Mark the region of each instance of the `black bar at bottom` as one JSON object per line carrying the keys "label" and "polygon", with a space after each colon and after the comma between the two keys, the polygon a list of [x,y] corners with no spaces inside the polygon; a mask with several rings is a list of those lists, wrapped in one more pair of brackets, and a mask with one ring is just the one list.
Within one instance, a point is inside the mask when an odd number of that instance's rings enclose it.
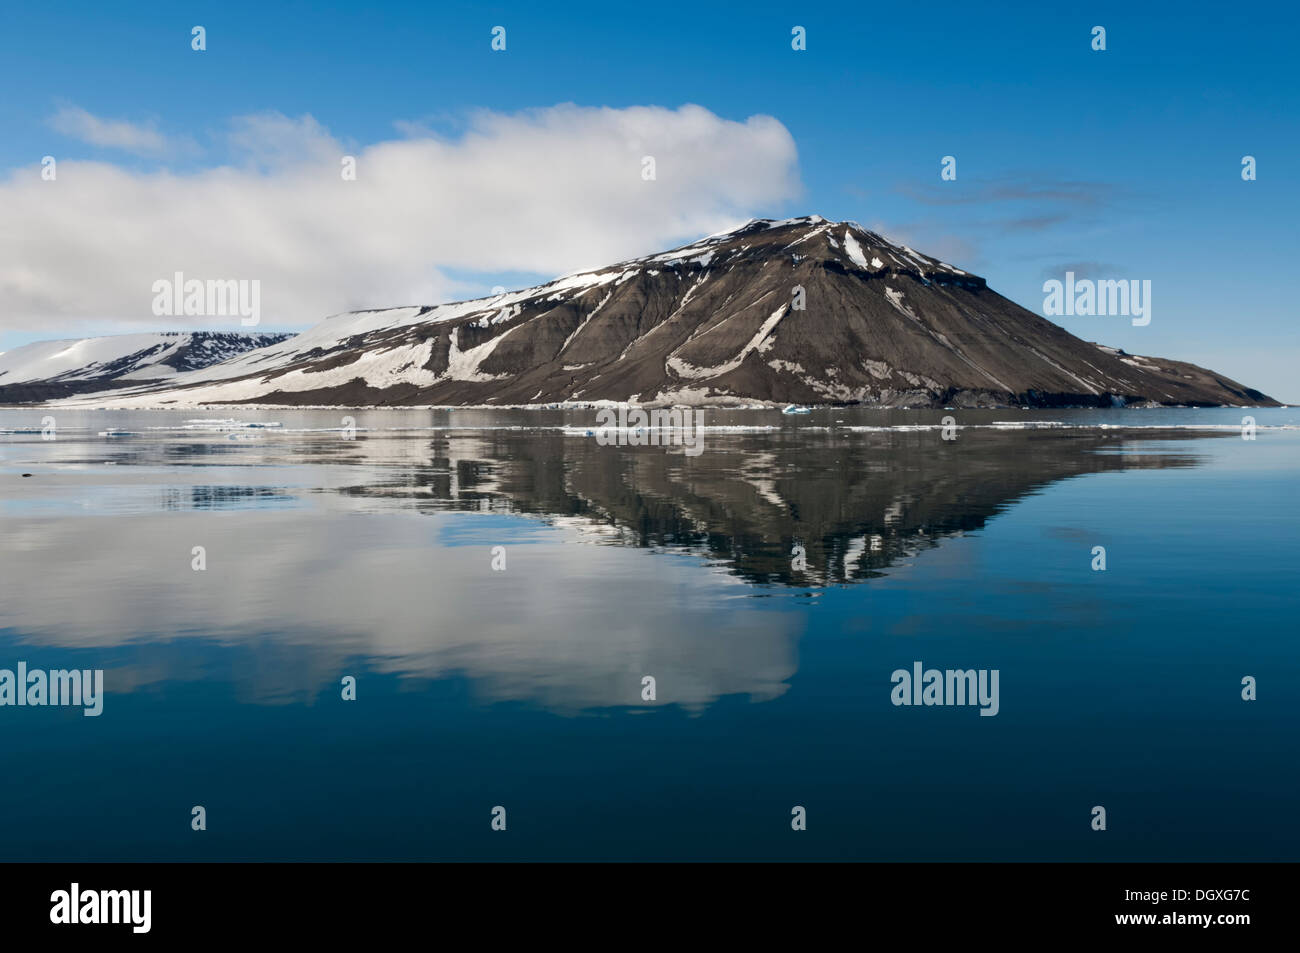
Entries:
{"label": "black bar at bottom", "polygon": [[621,938],[678,944],[699,931],[773,939],[773,933],[848,929],[856,934],[913,936],[925,945],[942,937],[973,939],[1094,936],[1186,939],[1200,935],[1220,941],[1295,933],[1290,899],[1295,866],[1274,864],[821,864],[793,865],[299,864],[14,864],[0,867],[0,924],[7,941],[21,936],[80,941],[115,938],[135,942],[229,939],[373,939],[425,930],[469,929],[490,940],[516,930],[538,942],[560,929],[568,940],[584,938],[622,946]]}

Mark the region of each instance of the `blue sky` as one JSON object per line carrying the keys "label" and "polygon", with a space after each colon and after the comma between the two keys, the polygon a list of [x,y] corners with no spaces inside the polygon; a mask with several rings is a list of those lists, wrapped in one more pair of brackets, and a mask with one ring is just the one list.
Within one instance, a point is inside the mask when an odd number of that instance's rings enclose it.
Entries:
{"label": "blue sky", "polygon": [[[466,241],[467,257],[428,250],[431,294],[460,298],[590,265],[606,246],[609,260],[691,239],[703,220],[808,214],[858,221],[987,278],[993,288],[1041,314],[1043,281],[1071,268],[1082,276],[1152,280],[1152,322],[1137,328],[1121,317],[1057,318],[1073,333],[1135,352],[1194,360],[1285,400],[1300,401],[1294,366],[1300,352],[1290,280],[1296,270],[1297,154],[1295,32],[1300,16],[1279,2],[1234,10],[1185,4],[1018,4],[995,10],[972,4],[734,5],[468,4],[222,4],[14,5],[0,38],[0,183],[33,176],[44,154],[155,182],[231,166],[253,176],[269,171],[229,145],[237,117],[277,115],[302,126],[309,116],[340,148],[355,151],[418,134],[451,144],[482,133],[476,114],[510,116],[569,102],[581,107],[698,106],[731,125],[708,133],[738,144],[738,180],[753,148],[755,176],[693,217],[671,208],[673,201],[696,203],[709,182],[696,182],[663,204],[674,214],[644,223],[633,205],[613,243],[580,214],[552,216],[557,235],[551,255],[494,254],[492,241]],[[59,259],[60,233],[38,216],[0,224],[0,248],[49,246],[26,255],[16,280],[47,267],[86,285],[79,299],[52,305],[48,320],[0,318],[0,349],[40,338],[177,323],[109,305],[94,314],[95,269],[77,270],[97,252],[81,246]],[[787,131],[797,152],[793,189],[782,178],[779,140],[736,132],[752,116],[770,116]],[[156,134],[163,145],[96,146],[85,115]],[[388,305],[384,273],[370,285],[321,294],[322,309]],[[501,235],[520,230],[511,212],[529,204],[524,190],[489,214]],[[423,223],[429,231],[454,232],[475,215]],[[807,28],[807,51],[792,51],[789,34],[796,23]],[[206,27],[208,50],[190,50],[190,27]],[[940,159],[957,157],[957,180],[940,181]],[[507,27],[507,51],[489,49],[494,25]],[[1257,157],[1258,180],[1241,180],[1242,156]],[[1091,50],[1093,26],[1107,28],[1107,50]],[[161,212],[152,210],[135,225],[158,231]],[[574,210],[589,199],[553,189]],[[299,314],[265,327],[302,326]],[[574,141],[573,165],[580,168],[584,145]],[[89,212],[84,228],[107,227]]]}

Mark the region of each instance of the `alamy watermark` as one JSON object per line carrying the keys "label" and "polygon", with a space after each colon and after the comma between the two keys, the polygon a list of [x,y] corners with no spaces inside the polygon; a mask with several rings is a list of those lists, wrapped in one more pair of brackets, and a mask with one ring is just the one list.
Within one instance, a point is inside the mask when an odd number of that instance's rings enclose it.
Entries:
{"label": "alamy watermark", "polygon": [[1151,280],[1100,280],[1082,279],[1076,281],[1074,272],[1067,270],[1064,282],[1054,279],[1044,282],[1042,289],[1045,295],[1043,306],[1043,316],[1132,316],[1132,326],[1147,326],[1151,319]]}
{"label": "alamy watermark", "polygon": [[996,716],[1000,710],[999,687],[999,670],[950,670],[924,669],[921,661],[915,661],[911,671],[900,669],[893,672],[890,678],[895,687],[891,690],[891,700],[894,706],[948,706],[979,705],[981,716]]}
{"label": "alamy watermark", "polygon": [[240,316],[242,326],[251,327],[260,324],[260,279],[236,279],[214,280],[185,279],[183,273],[177,271],[172,279],[160,279],[154,282],[151,289],[155,296],[152,303],[152,311],[155,316],[202,316],[211,317]]}
{"label": "alamy watermark", "polygon": [[80,924],[103,925],[130,925],[135,934],[149,933],[151,926],[151,890],[103,890],[83,889],[79,883],[72,882],[68,890],[56,890],[51,895],[50,923],[57,925],[76,925]]}
{"label": "alamy watermark", "polygon": [[622,406],[617,409],[605,408],[597,411],[597,428],[593,433],[601,446],[682,446],[687,456],[696,456],[703,452],[704,414],[702,410],[687,408],[660,408],[648,410],[637,407]]}
{"label": "alamy watermark", "polygon": [[0,706],[81,706],[85,717],[94,717],[102,714],[103,700],[103,670],[28,670],[26,661],[18,661],[16,670],[0,669]]}

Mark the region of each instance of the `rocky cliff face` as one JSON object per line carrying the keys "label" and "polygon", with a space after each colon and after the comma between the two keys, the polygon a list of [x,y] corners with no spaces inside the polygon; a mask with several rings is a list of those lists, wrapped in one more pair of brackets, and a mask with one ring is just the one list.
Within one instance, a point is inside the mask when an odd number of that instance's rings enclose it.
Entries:
{"label": "rocky cliff face", "polygon": [[1175,405],[1274,405],[1260,392],[1190,363],[1136,356],[1087,342],[990,290],[982,279],[848,222],[831,222],[814,216],[777,222],[764,220],[669,251],[491,298],[432,307],[363,312],[335,316],[290,340],[129,395],[133,403],[158,406],[248,402],[299,405],[513,405],[579,401],[630,401],[648,404],[855,403],[883,406],[1046,406],[1148,403]]}

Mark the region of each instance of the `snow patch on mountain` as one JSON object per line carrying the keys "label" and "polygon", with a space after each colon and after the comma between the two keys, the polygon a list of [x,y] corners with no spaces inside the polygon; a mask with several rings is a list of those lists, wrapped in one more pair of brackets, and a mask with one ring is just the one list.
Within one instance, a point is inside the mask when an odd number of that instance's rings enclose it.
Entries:
{"label": "snow patch on mountain", "polygon": [[[865,270],[869,268],[865,255],[860,245],[850,231],[846,230],[844,237],[844,243],[845,249],[851,261],[859,267]],[[879,262],[878,258],[873,261]],[[876,265],[877,269],[881,265]]]}

